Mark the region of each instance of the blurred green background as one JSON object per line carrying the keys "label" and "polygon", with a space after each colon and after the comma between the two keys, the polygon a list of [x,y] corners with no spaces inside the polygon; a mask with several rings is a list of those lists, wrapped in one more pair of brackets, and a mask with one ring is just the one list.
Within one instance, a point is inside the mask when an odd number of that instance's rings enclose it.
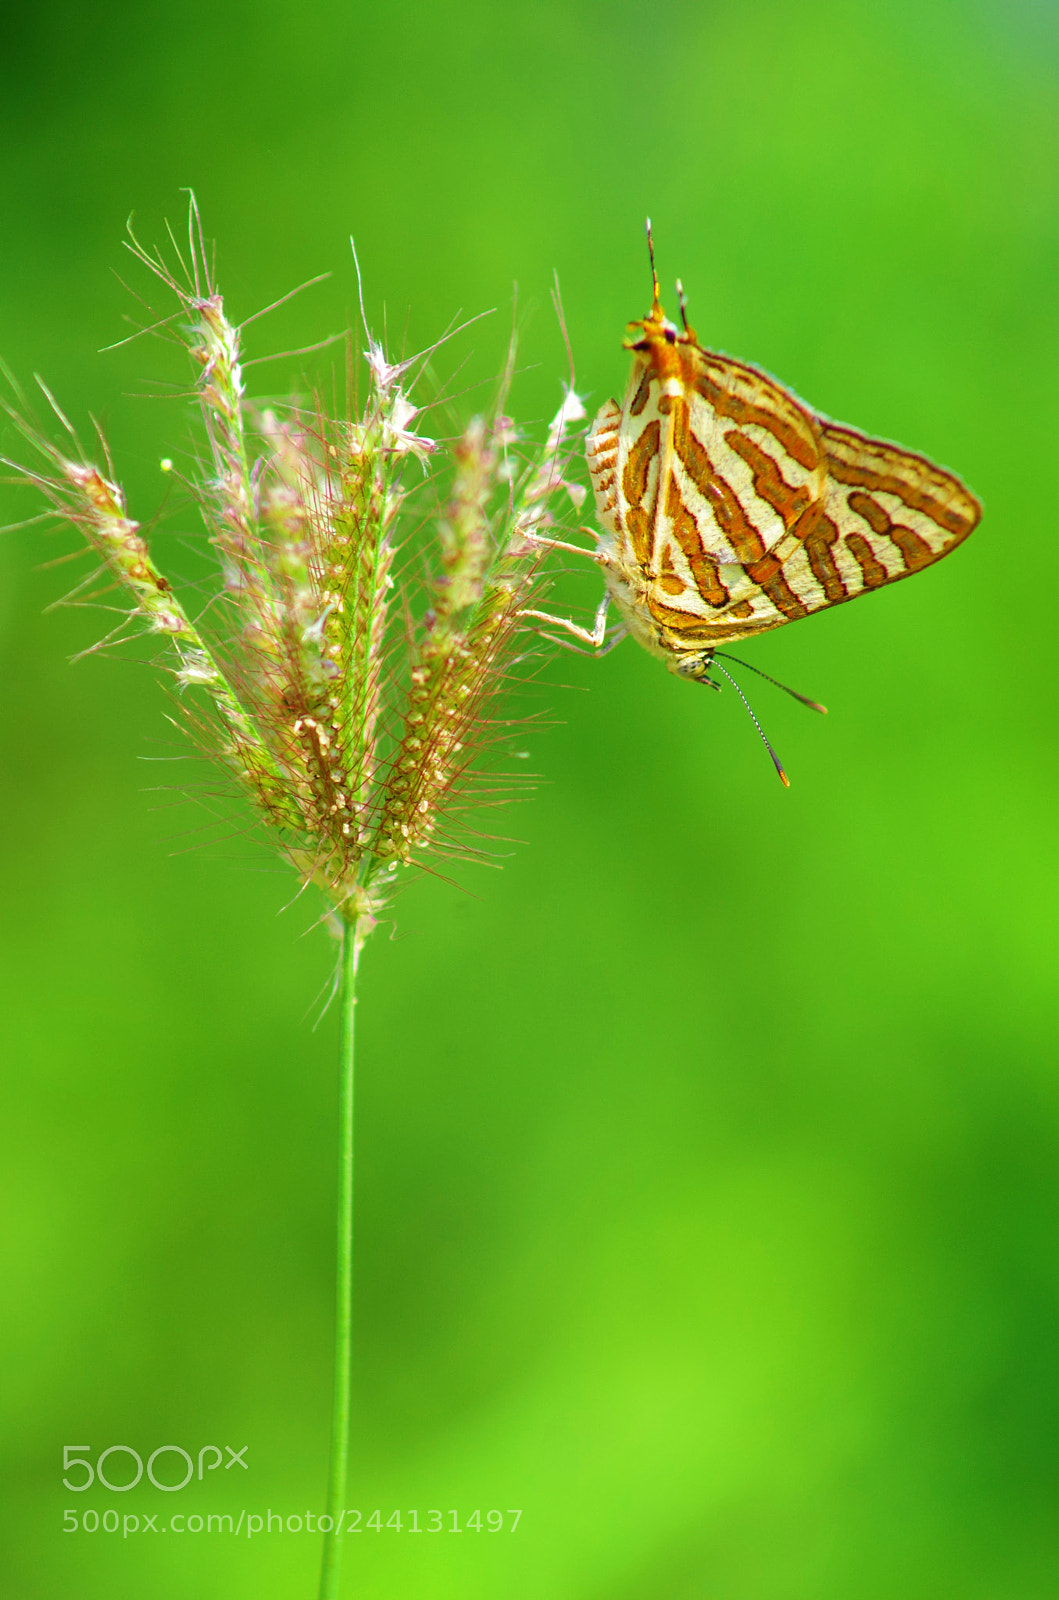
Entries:
{"label": "blurred green background", "polygon": [[[125,332],[125,217],[152,243],[195,186],[232,315],[242,318],[322,269],[332,279],[249,331],[250,356],[307,344],[343,326],[356,296],[346,237],[357,235],[371,319],[414,347],[435,338],[457,310],[503,309],[467,339],[474,376],[497,369],[513,279],[529,320],[514,410],[525,421],[554,411],[566,360],[546,297],[558,269],[581,387],[596,405],[625,384],[622,325],[648,305],[641,219],[653,215],[663,282],[683,276],[703,341],[768,367],[820,409],[951,464],[985,501],[982,529],[940,569],[745,648],[755,663],[830,704],[826,723],[760,685],[751,696],[794,781],[784,793],[735,697],[694,693],[629,643],[601,663],[566,656],[549,672],[551,723],[525,740],[544,785],[506,821],[522,841],[501,873],[465,873],[468,894],[422,880],[366,957],[359,1014],[357,1364],[351,1504],[370,1510],[523,1508],[516,1534],[365,1532],[349,1548],[343,1592],[376,1600],[800,1600],[1052,1596],[1059,1576],[1059,1106],[1055,969],[1056,441],[1059,436],[1059,31],[1056,8],[1023,0],[769,1],[648,7],[598,0],[507,4],[84,5],[5,6],[0,69],[0,351],[21,377],[42,371],[79,421],[102,414],[137,514],[150,518],[165,491],[157,462],[186,436],[180,402],[134,398],[173,363],[152,343],[96,354]],[[328,1429],[336,1018],[311,1026],[333,952],[283,872],[236,837],[197,846],[200,813],[150,789],[181,773],[140,759],[178,750],[151,674],[120,660],[67,661],[104,629],[98,614],[44,611],[72,576],[39,564],[71,543],[30,530],[0,541],[0,1047],[3,1057],[3,1593],[22,1600],[262,1600],[315,1593],[316,1537],[62,1533],[63,1510],[154,1514],[322,1510]],[[176,1494],[63,1490],[62,1446],[248,1445],[247,1462]],[[252,369],[262,388],[285,388],[303,362]]]}

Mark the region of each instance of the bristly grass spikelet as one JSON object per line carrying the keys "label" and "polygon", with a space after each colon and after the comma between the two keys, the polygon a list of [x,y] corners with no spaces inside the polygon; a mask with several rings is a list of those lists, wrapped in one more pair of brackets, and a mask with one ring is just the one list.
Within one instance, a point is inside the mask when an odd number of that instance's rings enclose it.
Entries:
{"label": "bristly grass spikelet", "polygon": [[[176,266],[130,237],[129,249],[177,301],[176,315],[157,320],[189,350],[205,444],[200,474],[188,481],[219,563],[217,593],[193,615],[155,564],[142,526],[131,518],[102,434],[93,460],[43,383],[40,389],[63,430],[59,445],[37,424],[18,390],[3,408],[37,458],[16,467],[101,560],[109,586],[127,597],[125,623],[106,642],[146,630],[170,645],[163,661],[200,740],[236,777],[301,877],[317,885],[343,920],[366,930],[386,896],[392,863],[409,863],[435,839],[449,804],[465,791],[474,759],[497,732],[486,715],[511,666],[527,600],[541,590],[541,550],[532,535],[554,524],[585,492],[566,478],[572,430],[585,413],[570,390],[541,448],[526,451],[512,422],[503,412],[515,349],[491,415],[474,417],[451,442],[427,437],[412,390],[425,358],[392,361],[367,330],[365,393],[356,414],[330,416],[320,396],[256,408],[245,397],[240,326],[230,320],[206,250],[193,198],[186,256],[173,245]],[[430,496],[440,500],[433,542],[413,541],[410,529],[423,523]],[[414,582],[408,547],[415,543],[426,577]]]}

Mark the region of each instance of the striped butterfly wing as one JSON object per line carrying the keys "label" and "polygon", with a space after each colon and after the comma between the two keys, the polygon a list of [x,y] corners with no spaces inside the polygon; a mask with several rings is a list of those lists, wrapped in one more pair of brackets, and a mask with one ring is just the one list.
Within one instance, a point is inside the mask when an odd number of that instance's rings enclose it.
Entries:
{"label": "striped butterfly wing", "polygon": [[757,368],[707,351],[691,340],[659,351],[656,345],[635,362],[623,407],[609,401],[599,413],[588,442],[588,456],[600,521],[613,537],[618,560],[645,580],[644,603],[653,624],[676,650],[705,648],[763,632],[919,570],[947,553],[975,527],[981,509],[959,480],[920,457],[824,420]]}
{"label": "striped butterfly wing", "polygon": [[945,556],[971,533],[981,517],[981,505],[956,477],[917,454],[821,418],[818,422],[827,454],[828,488],[826,504],[799,552],[790,562],[790,578],[812,598],[811,611],[915,574]]}

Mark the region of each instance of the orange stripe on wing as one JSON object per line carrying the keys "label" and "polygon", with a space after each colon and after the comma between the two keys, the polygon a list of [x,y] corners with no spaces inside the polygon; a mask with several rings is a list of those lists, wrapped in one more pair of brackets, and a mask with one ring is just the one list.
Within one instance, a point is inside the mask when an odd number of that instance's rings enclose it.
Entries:
{"label": "orange stripe on wing", "polygon": [[863,518],[875,533],[887,537],[899,550],[908,572],[916,572],[938,558],[927,542],[915,530],[894,522],[883,506],[868,494],[859,490],[853,490],[846,496],[850,509]]}
{"label": "orange stripe on wing", "polygon": [[747,569],[748,575],[761,589],[774,606],[788,620],[797,620],[808,615],[808,608],[794,593],[783,573],[781,562],[772,554]]}
{"label": "orange stripe on wing", "polygon": [[652,507],[644,503],[648,488],[651,463],[659,453],[660,423],[656,419],[646,426],[629,453],[622,476],[622,491],[625,504],[625,518],[628,535],[637,560],[646,567],[649,563],[652,547]]}
{"label": "orange stripe on wing", "polygon": [[852,532],[847,534],[844,541],[846,546],[857,562],[861,569],[865,588],[872,589],[884,585],[888,579],[887,570],[877,558],[868,541],[860,533]]}
{"label": "orange stripe on wing", "polygon": [[644,371],[635,394],[629,405],[629,411],[631,415],[638,416],[643,412],[649,399],[652,376],[652,371],[648,368]]}
{"label": "orange stripe on wing", "polygon": [[813,574],[822,589],[829,604],[839,603],[849,597],[849,593],[843,581],[834,557],[833,548],[840,538],[838,526],[825,514],[821,513],[814,527],[804,540],[804,547]]}
{"label": "orange stripe on wing", "polygon": [[771,380],[755,369],[733,360],[700,351],[700,360],[694,375],[694,386],[720,417],[729,418],[742,427],[756,425],[770,432],[784,451],[808,471],[815,470],[819,456],[809,421],[795,400]]}
{"label": "orange stripe on wing", "polygon": [[679,485],[674,477],[670,477],[666,499],[666,513],[671,523],[673,534],[686,558],[697,590],[707,604],[714,607],[724,606],[731,597],[720,579],[716,560],[704,550],[697,523],[682,501]]}
{"label": "orange stripe on wing", "polygon": [[691,428],[689,409],[685,401],[681,400],[674,405],[674,449],[688,476],[710,508],[721,535],[731,546],[739,561],[745,565],[761,558],[765,553],[765,546],[757,529],[748,519],[738,496],[723,476],[716,471],[704,447]]}
{"label": "orange stripe on wing", "polygon": [[813,495],[808,483],[794,488],[784,479],[776,462],[750,438],[735,429],[725,434],[725,442],[732,451],[743,459],[750,468],[755,493],[780,516],[787,530],[791,530],[813,501]]}

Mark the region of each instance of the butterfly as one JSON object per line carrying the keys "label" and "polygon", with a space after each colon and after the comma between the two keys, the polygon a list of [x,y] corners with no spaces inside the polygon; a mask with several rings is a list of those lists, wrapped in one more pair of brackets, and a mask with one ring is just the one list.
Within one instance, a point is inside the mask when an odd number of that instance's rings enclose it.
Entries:
{"label": "butterfly", "polygon": [[623,346],[634,356],[623,403],[611,399],[599,410],[587,438],[586,453],[601,533],[591,554],[602,570],[607,590],[592,630],[536,612],[597,648],[604,644],[607,608],[612,601],[622,616],[617,638],[629,634],[678,675],[719,688],[710,675],[719,647],[738,642],[912,575],[944,557],[968,536],[980,520],[981,505],[956,476],[917,454],[831,421],[756,367],[703,348],[688,320],[683,287],[677,282],[682,326],[670,322],[662,308],[648,221],[653,297],[650,314],[629,324]]}

